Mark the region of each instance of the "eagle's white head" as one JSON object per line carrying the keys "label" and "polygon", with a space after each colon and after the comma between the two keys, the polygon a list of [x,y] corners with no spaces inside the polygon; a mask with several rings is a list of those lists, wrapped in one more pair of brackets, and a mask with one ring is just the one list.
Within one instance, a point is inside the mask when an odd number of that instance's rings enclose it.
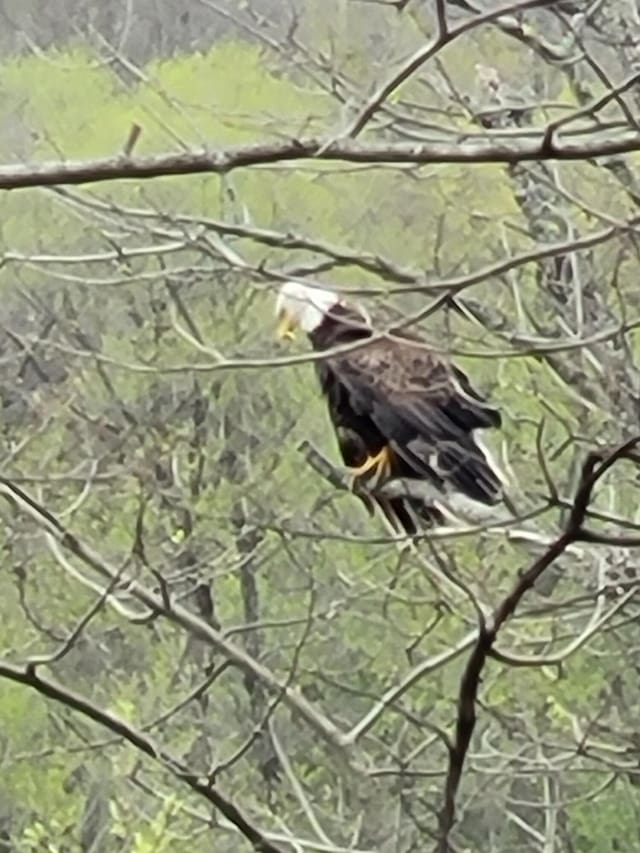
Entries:
{"label": "eagle's white head", "polygon": [[339,296],[333,291],[313,287],[294,281],[288,281],[280,288],[277,299],[275,312],[278,319],[278,337],[282,339],[293,339],[297,328],[308,334],[316,330],[334,306],[340,302]]}

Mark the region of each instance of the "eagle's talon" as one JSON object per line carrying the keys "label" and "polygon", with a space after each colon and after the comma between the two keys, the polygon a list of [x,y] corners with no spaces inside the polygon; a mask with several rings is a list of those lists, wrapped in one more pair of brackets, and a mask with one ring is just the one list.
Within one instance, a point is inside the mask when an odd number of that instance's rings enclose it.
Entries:
{"label": "eagle's talon", "polygon": [[[372,481],[376,486],[390,472],[391,466],[390,452],[387,447],[383,447],[376,456],[368,456],[362,464],[356,467],[347,469],[346,482],[350,491],[355,491],[356,483],[371,472],[373,472],[371,476]],[[369,480],[369,476],[365,479]]]}

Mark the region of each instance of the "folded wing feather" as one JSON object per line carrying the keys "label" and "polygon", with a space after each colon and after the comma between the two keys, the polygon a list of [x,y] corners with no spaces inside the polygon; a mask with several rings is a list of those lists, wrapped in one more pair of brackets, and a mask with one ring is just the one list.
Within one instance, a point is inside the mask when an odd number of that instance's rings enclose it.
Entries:
{"label": "folded wing feather", "polygon": [[403,340],[394,337],[374,341],[371,346],[351,351],[329,360],[330,367],[349,393],[351,404],[355,412],[370,419],[392,448],[404,461],[414,476],[428,478],[440,488],[450,487],[484,503],[493,503],[501,498],[501,483],[499,477],[474,439],[474,430],[501,426],[500,413],[486,402],[471,386],[465,374],[425,347],[410,340]]}

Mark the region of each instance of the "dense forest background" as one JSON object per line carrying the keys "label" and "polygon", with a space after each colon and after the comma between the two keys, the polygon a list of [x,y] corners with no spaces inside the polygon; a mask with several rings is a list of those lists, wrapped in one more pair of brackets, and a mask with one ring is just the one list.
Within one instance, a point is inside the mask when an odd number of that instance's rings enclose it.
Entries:
{"label": "dense forest background", "polygon": [[[494,0],[187,0],[0,1],[0,187],[32,186],[3,193],[0,221],[0,436],[2,512],[0,595],[0,852],[95,853],[189,851],[541,853],[605,853],[640,850],[640,646],[638,642],[640,491],[634,440],[640,431],[640,240],[640,17],[633,0],[498,3]],[[517,519],[501,507],[487,519],[436,529],[407,548],[336,482],[337,449],[304,342],[286,351],[275,341],[274,290],[290,276],[336,288],[365,306],[381,325],[403,320],[460,365],[504,413],[504,429],[485,439],[507,474]],[[236,166],[176,177],[163,174],[163,156],[199,157],[225,151]],[[160,158],[154,179],[107,180],[154,157]],[[54,180],[57,169],[81,167],[86,177]]]}

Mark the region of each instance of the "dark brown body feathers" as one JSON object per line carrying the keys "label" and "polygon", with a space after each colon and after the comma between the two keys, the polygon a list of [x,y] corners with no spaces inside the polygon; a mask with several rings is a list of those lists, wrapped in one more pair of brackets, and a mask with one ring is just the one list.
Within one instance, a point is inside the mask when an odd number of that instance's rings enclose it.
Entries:
{"label": "dark brown body feathers", "polygon": [[[453,490],[484,504],[496,504],[501,498],[501,483],[474,438],[473,430],[501,426],[501,414],[473,390],[465,374],[429,349],[417,338],[399,332],[391,336],[377,339],[368,346],[351,350],[316,363],[317,374],[328,405],[345,465],[355,467],[387,446],[392,450],[391,478],[428,480],[439,491]],[[333,307],[319,327],[309,335],[315,350],[328,350],[372,337],[372,330],[358,310],[339,303]],[[413,535],[423,523],[442,522],[441,513],[432,505],[418,498],[376,499],[377,503],[395,528]],[[371,500],[363,499],[371,511]]]}

